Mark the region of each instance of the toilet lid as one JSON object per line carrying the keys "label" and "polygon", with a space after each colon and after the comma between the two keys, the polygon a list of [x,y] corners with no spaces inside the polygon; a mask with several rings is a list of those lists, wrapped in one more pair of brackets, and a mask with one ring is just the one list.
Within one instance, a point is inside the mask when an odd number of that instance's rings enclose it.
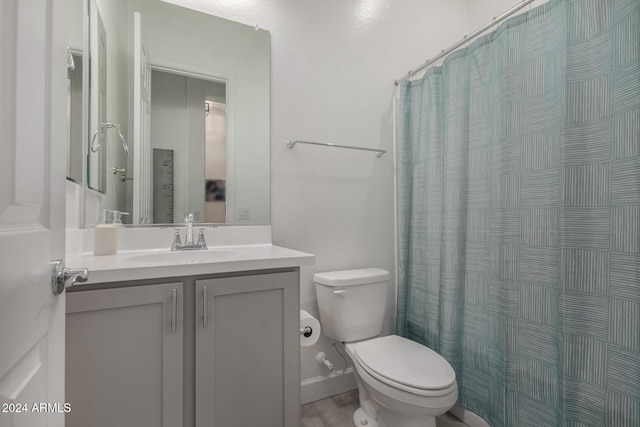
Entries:
{"label": "toilet lid", "polygon": [[455,381],[455,372],[449,363],[441,356],[429,348],[418,343],[395,335],[391,335],[357,343],[354,347],[355,354],[365,369],[372,371],[382,377],[403,385],[417,389],[430,390],[444,389],[452,385]]}

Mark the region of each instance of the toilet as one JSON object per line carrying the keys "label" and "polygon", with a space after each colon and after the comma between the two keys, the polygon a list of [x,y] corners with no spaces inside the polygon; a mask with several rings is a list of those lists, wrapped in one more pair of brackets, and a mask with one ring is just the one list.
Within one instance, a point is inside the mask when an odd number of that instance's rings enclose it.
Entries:
{"label": "toilet", "polygon": [[456,402],[458,394],[455,372],[451,366],[442,356],[425,346],[397,335],[379,336],[383,326],[389,282],[389,272],[378,268],[363,269],[318,273],[313,277],[316,289],[322,330],[325,335],[335,341],[344,343],[345,350],[354,364],[356,381],[358,385],[360,406],[354,415],[353,422],[355,427],[436,427],[435,417],[449,410]]}

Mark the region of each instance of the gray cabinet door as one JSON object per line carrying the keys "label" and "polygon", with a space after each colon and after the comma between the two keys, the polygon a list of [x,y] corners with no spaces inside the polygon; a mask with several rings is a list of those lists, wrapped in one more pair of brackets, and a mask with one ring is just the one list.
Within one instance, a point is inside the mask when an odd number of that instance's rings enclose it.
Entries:
{"label": "gray cabinet door", "polygon": [[299,427],[299,274],[297,270],[283,272],[220,278],[196,281],[195,293],[196,389],[196,427],[242,427],[253,426],[276,427]]}
{"label": "gray cabinet door", "polygon": [[66,427],[102,426],[173,427],[182,425],[183,412],[183,306],[183,283],[169,283],[164,284],[71,292],[67,292],[66,341],[66,401],[71,404],[71,411],[66,416]]}

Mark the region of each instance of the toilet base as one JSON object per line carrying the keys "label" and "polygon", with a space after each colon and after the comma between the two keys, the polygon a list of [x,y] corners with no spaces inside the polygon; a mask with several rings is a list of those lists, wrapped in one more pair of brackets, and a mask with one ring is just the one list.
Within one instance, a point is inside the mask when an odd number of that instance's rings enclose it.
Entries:
{"label": "toilet base", "polygon": [[360,406],[355,412],[353,418],[353,423],[354,427],[378,427],[378,423],[367,415]]}

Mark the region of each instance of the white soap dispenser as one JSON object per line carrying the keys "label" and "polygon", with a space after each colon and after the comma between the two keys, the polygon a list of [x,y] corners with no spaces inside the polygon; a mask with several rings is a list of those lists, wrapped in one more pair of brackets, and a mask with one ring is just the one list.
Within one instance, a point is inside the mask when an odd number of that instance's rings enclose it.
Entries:
{"label": "white soap dispenser", "polygon": [[98,256],[109,255],[113,255],[117,253],[117,243],[118,229],[122,227],[121,215],[128,215],[128,213],[115,210],[105,209],[101,223],[94,228],[94,255]]}

